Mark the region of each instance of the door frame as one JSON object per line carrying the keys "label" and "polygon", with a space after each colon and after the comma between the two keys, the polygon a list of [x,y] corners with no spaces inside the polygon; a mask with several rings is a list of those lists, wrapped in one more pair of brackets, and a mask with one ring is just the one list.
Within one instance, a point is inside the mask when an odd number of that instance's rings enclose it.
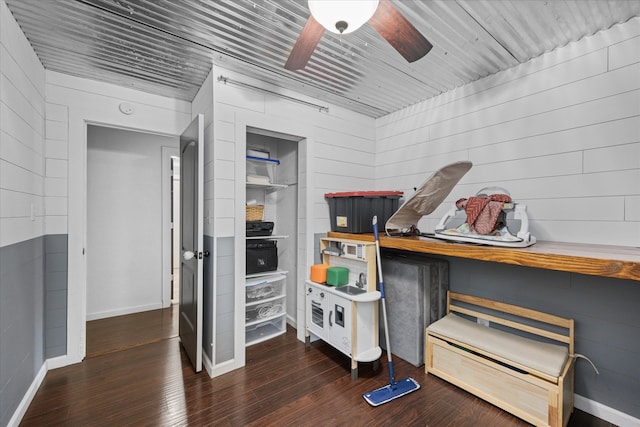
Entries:
{"label": "door frame", "polygon": [[[172,264],[172,253],[173,249],[172,244],[172,197],[171,190],[172,188],[173,172],[171,167],[172,157],[180,157],[180,152],[179,148],[162,146],[162,151],[162,239],[162,307],[166,308],[171,306],[171,294],[173,265]],[[180,224],[173,224],[174,228]]]}
{"label": "door frame", "polygon": [[[66,335],[67,339],[67,350],[65,355],[46,360],[48,369],[53,369],[81,362],[86,356],[87,271],[87,259],[85,255],[87,244],[87,131],[89,125],[113,128],[162,136],[179,138],[179,133],[182,129],[166,132],[148,128],[132,127],[98,119],[90,119],[84,110],[70,107],[68,119],[68,191],[67,236],[68,240],[67,315]],[[185,127],[190,121],[190,115],[185,115]]]}
{"label": "door frame", "polygon": [[[237,115],[235,125],[236,144],[235,161],[235,246],[234,250],[235,266],[235,301],[245,302],[246,236],[246,218],[245,214],[246,186],[246,136],[249,131],[298,142],[298,151],[305,145],[304,156],[299,155],[298,184],[298,236],[290,236],[296,240],[297,272],[298,276],[294,279],[299,283],[304,283],[307,260],[313,259],[313,198],[308,194],[300,194],[309,188],[313,167],[309,160],[313,139],[308,125],[255,113],[245,112]],[[245,350],[245,312],[243,303],[236,303],[234,317],[235,325],[234,338],[235,345],[234,354],[235,368],[244,366],[246,361]],[[304,306],[303,287],[299,287],[299,291],[296,297],[296,320],[299,339],[304,340],[305,311]],[[299,223],[302,217],[304,226]],[[303,166],[304,172],[299,168]]]}

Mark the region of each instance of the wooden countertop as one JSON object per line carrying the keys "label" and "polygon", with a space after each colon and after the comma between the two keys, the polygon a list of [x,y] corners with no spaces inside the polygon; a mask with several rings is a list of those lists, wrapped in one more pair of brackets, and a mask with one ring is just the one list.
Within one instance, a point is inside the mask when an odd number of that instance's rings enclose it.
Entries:
{"label": "wooden countertop", "polygon": [[[539,241],[535,244],[526,248],[509,248],[451,242],[432,238],[415,236],[395,237],[380,235],[380,247],[429,254],[450,256],[561,271],[607,277],[640,281],[640,248],[620,246],[582,244],[545,241]],[[336,232],[329,232],[328,237],[367,241],[374,241],[374,234],[355,234]]]}

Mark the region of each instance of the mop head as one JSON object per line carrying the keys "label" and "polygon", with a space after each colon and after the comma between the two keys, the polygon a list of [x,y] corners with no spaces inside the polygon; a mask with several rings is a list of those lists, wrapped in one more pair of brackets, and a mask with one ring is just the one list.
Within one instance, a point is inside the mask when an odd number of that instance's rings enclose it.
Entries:
{"label": "mop head", "polygon": [[392,385],[390,384],[367,393],[363,395],[364,399],[372,406],[378,406],[417,390],[421,387],[416,381],[411,378],[407,378],[402,380],[401,380]]}

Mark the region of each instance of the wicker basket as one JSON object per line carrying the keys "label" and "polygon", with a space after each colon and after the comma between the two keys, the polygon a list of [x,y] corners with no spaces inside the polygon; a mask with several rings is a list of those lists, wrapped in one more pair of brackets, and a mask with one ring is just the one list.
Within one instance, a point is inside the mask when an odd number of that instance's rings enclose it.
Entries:
{"label": "wicker basket", "polygon": [[249,221],[261,221],[263,216],[264,206],[265,205],[246,205],[246,220]]}

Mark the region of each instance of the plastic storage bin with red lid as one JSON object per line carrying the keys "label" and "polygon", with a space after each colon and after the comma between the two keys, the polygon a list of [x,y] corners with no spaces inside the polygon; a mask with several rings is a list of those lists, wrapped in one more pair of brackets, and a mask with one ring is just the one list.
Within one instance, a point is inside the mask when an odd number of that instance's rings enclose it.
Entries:
{"label": "plastic storage bin with red lid", "polygon": [[403,191],[356,191],[352,192],[345,192],[327,193],[324,195],[329,205],[331,227],[331,231],[351,233],[368,233],[373,232],[372,219],[374,215],[378,217],[378,223],[384,225],[389,217],[398,209],[399,200],[403,195]]}

